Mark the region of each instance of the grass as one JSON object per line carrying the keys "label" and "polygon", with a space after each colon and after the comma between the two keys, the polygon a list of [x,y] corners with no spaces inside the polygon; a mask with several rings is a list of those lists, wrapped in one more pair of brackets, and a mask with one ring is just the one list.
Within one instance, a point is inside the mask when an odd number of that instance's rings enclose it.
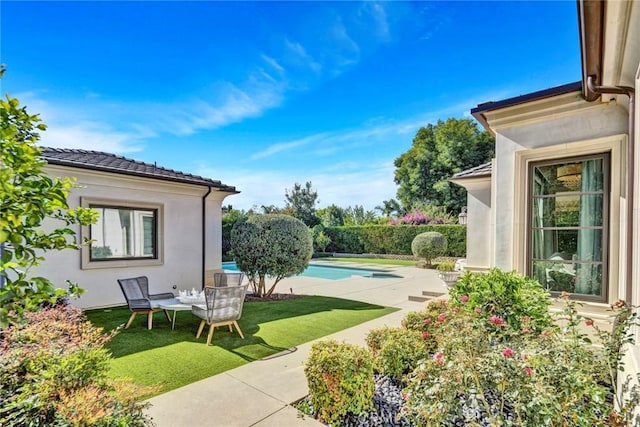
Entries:
{"label": "grass", "polygon": [[[155,313],[153,330],[146,330],[146,316],[139,315],[129,329],[121,330],[107,346],[113,356],[111,373],[115,377],[126,377],[141,385],[154,386],[159,394],[231,369],[287,350],[304,343],[390,313],[398,309],[355,301],[319,296],[307,296],[296,299],[279,301],[245,303],[239,324],[245,336],[243,341],[236,332],[230,333],[226,327],[215,329],[211,346],[206,345],[206,328],[199,340],[194,339],[199,320],[188,311],[177,312],[174,332],[162,313]],[[103,310],[90,310],[86,312],[88,318],[95,325],[109,331],[125,323],[130,315],[127,307]]]}
{"label": "grass", "polygon": [[327,260],[333,261],[344,262],[359,263],[368,264],[391,265],[412,266],[416,266],[417,261],[413,260],[388,259],[382,258],[352,258],[332,257]]}

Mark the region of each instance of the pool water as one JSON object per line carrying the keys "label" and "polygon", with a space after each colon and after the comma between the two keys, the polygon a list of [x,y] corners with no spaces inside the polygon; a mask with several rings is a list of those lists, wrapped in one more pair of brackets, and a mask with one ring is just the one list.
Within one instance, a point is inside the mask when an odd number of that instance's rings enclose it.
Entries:
{"label": "pool water", "polygon": [[[320,278],[332,280],[342,280],[353,276],[372,277],[376,273],[384,273],[385,270],[368,269],[345,267],[329,266],[310,264],[299,276]],[[223,262],[222,266],[224,270],[235,271],[239,271],[235,262]]]}

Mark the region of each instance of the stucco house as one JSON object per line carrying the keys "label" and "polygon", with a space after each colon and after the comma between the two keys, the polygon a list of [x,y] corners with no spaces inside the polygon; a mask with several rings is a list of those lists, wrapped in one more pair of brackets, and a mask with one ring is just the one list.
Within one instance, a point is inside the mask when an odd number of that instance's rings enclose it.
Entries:
{"label": "stucco house", "polygon": [[[485,270],[493,266],[533,276],[553,292],[570,291],[574,298],[584,301],[583,309],[596,318],[605,314],[605,309],[619,299],[635,305],[640,305],[640,227],[638,209],[640,198],[640,152],[634,145],[640,138],[639,113],[634,101],[640,91],[640,2],[634,1],[577,0],[583,77],[581,81],[495,102],[480,104],[470,112],[488,130],[496,136],[496,154],[492,162],[454,175],[452,181],[468,189],[468,242],[467,265],[470,270]],[[631,349],[627,363],[630,372],[640,372],[640,345]]]}
{"label": "stucco house", "polygon": [[151,291],[155,293],[195,288],[200,289],[205,281],[205,272],[221,268],[221,205],[227,196],[239,193],[235,188],[215,180],[181,172],[107,153],[88,150],[44,148],[43,157],[48,163],[43,170],[52,177],[75,177],[79,187],[72,190],[68,198],[70,207],[82,206],[97,209],[100,214],[99,222],[88,227],[79,227],[75,230],[78,237],[87,237],[93,240],[91,247],[86,246],[80,251],[67,250],[47,253],[45,262],[35,272],[48,278],[59,287],[64,287],[65,280],[76,282],[87,292],[72,303],[87,308],[122,305],[125,301],[116,279],[145,275],[149,277]]}

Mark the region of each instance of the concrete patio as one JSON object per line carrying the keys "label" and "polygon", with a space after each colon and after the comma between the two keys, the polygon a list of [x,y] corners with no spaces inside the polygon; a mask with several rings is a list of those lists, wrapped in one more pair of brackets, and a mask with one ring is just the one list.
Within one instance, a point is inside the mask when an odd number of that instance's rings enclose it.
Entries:
{"label": "concrete patio", "polygon": [[[308,392],[303,366],[313,342],[311,341],[289,351],[254,362],[160,395],[148,400],[153,405],[147,411],[158,427],[225,426],[318,426],[322,424],[311,418],[302,416],[289,404],[306,396]],[[419,310],[425,302],[410,301],[409,296],[425,293],[437,294],[447,291],[434,270],[424,270],[413,267],[381,266],[363,265],[359,267],[389,270],[387,275],[372,278],[358,277],[342,280],[330,280],[307,277],[297,277],[284,280],[275,291],[282,293],[293,292],[297,294],[331,296],[400,308],[396,312],[339,332],[328,337],[364,346],[364,338],[370,329],[382,326],[398,326],[407,312]]]}

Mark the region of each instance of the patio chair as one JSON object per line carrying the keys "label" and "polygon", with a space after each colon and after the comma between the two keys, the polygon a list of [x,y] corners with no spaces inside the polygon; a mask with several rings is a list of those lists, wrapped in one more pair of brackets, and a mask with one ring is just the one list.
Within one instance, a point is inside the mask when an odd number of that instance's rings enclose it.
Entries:
{"label": "patio chair", "polygon": [[214,275],[214,287],[239,286],[241,285],[244,278],[244,273],[240,272],[236,273],[216,272]]}
{"label": "patio chair", "polygon": [[170,323],[172,321],[167,310],[160,308],[160,304],[175,302],[175,296],[171,293],[149,294],[149,282],[147,276],[139,276],[139,277],[120,279],[117,280],[127,302],[128,306],[132,313],[124,329],[129,327],[138,314],[147,314],[147,328],[152,330],[153,313],[160,311],[164,311],[165,316]]}
{"label": "patio chair", "polygon": [[215,327],[222,326],[228,326],[231,333],[234,325],[241,339],[245,339],[237,322],[241,317],[245,294],[248,284],[242,286],[208,287],[204,288],[206,304],[204,306],[200,305],[192,305],[192,313],[196,316],[202,319],[195,338],[199,338],[204,328],[205,324],[209,325],[209,330],[207,340],[207,345],[210,345]]}

